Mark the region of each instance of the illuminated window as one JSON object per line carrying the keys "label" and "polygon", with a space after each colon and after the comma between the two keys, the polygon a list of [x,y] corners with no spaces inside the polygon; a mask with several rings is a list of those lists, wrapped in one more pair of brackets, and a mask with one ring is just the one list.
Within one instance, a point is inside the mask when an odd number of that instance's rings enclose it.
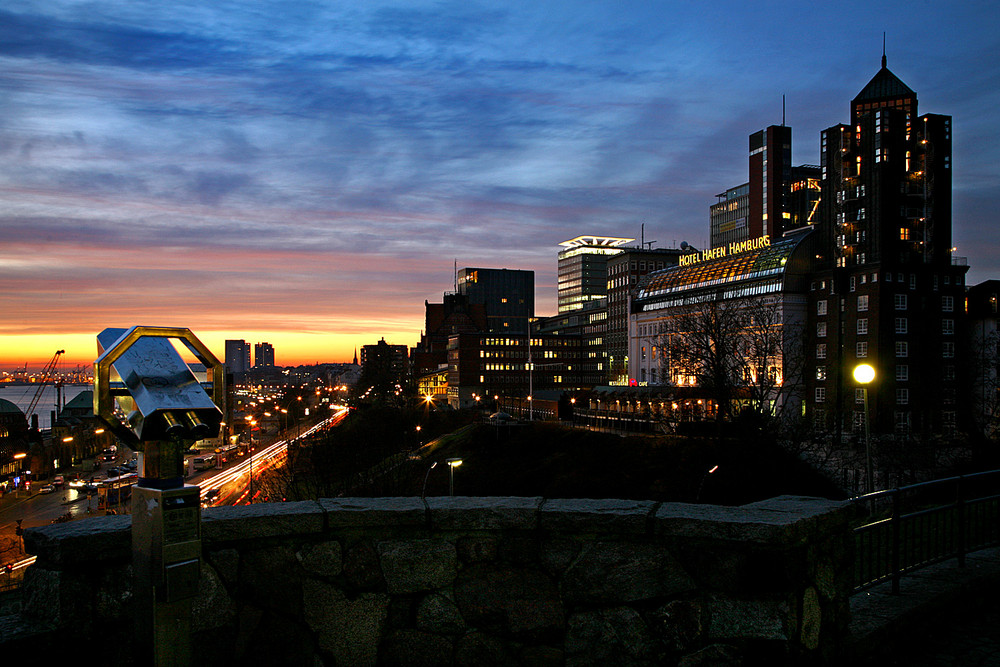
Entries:
{"label": "illuminated window", "polygon": [[899,233],[900,240],[906,241],[910,240],[910,230],[907,228],[900,228]]}
{"label": "illuminated window", "polygon": [[816,372],[815,376],[817,381],[825,381],[827,378],[827,372],[825,366],[821,365],[816,367]]}
{"label": "illuminated window", "polygon": [[864,312],[868,311],[869,305],[869,295],[859,295],[857,298],[857,308],[858,312]]}
{"label": "illuminated window", "polygon": [[828,307],[827,300],[824,299],[817,302],[817,315],[823,316],[827,314],[827,309]]}

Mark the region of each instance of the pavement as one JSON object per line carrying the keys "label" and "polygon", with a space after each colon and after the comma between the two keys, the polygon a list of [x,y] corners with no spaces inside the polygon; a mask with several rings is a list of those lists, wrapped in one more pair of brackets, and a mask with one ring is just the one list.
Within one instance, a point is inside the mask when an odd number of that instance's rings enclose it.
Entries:
{"label": "pavement", "polygon": [[951,667],[1000,667],[1000,547],[968,554],[965,568],[959,568],[955,558],[920,570],[901,579],[899,595],[892,595],[889,582],[851,597],[851,664],[866,666]]}

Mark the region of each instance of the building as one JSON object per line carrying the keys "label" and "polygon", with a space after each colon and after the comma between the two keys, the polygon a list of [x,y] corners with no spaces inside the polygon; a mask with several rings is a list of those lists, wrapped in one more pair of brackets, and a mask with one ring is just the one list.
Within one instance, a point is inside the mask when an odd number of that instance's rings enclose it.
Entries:
{"label": "building", "polygon": [[[875,437],[896,434],[900,440],[954,431],[969,408],[958,371],[968,363],[965,354],[964,278],[967,268],[963,259],[952,256],[951,177],[951,117],[939,115],[917,115],[917,95],[887,68],[884,54],[881,68],[851,103],[850,123],[832,126],[821,133],[821,219],[817,231],[820,235],[810,293],[810,334],[811,360],[809,409],[815,426],[842,437],[861,432],[867,420]],[[863,362],[875,368],[875,380],[865,388],[854,381],[853,370]]]}
{"label": "building", "polygon": [[717,195],[717,202],[710,207],[710,246],[714,248],[765,236],[776,241],[787,231],[815,222],[816,204],[819,199],[819,167],[805,165],[793,168],[791,160],[792,132],[790,126],[770,126],[749,136],[749,182],[730,188]]}
{"label": "building", "polygon": [[607,321],[604,332],[604,352],[602,361],[606,370],[605,383],[614,386],[626,385],[628,381],[628,341],[629,297],[643,276],[654,271],[677,265],[679,258],[685,251],[678,249],[661,249],[626,247],[620,253],[607,258]]}
{"label": "building", "polygon": [[[794,231],[773,244],[767,236],[758,246],[735,252],[721,252],[647,274],[639,283],[630,302],[629,343],[629,385],[678,388],[678,396],[717,402],[723,415],[735,413],[741,403],[751,403],[772,413],[799,415],[803,392],[801,355],[811,260],[814,254],[812,229]],[[683,390],[697,386],[702,393]]]}
{"label": "building", "polygon": [[225,340],[225,367],[227,373],[245,373],[251,368],[251,353],[250,346],[246,341],[241,339],[237,340]]}
{"label": "building", "polygon": [[275,366],[275,358],[273,346],[267,342],[261,342],[254,345],[254,368],[269,368]]}
{"label": "building", "polygon": [[0,486],[6,490],[13,488],[13,478],[25,469],[25,464],[24,460],[31,445],[28,425],[24,413],[12,402],[0,398]]}
{"label": "building", "polygon": [[979,426],[979,431],[988,437],[995,438],[1000,432],[1000,307],[1000,281],[990,280],[969,288],[967,298],[970,362],[970,372],[961,380],[972,385],[972,398],[975,418]]}
{"label": "building", "polygon": [[529,328],[529,321],[534,315],[534,271],[482,268],[462,268],[457,275],[456,284],[458,293],[467,297],[472,304],[482,304],[485,308],[488,332],[500,335],[527,335]]}
{"label": "building", "polygon": [[584,308],[585,302],[605,299],[608,293],[607,260],[612,256],[622,252],[621,246],[634,240],[630,238],[595,236],[579,236],[559,244],[565,248],[558,253],[558,313],[564,313]]}
{"label": "building", "polygon": [[418,377],[434,372],[447,365],[447,349],[449,336],[458,333],[476,333],[488,331],[486,308],[484,303],[473,303],[468,295],[463,294],[445,293],[441,304],[433,304],[425,301],[425,326],[419,342],[411,351],[411,360],[414,372]]}
{"label": "building", "polygon": [[469,333],[453,335],[449,340],[448,393],[449,405],[455,408],[471,407],[491,398],[495,404],[513,406],[526,414],[530,407],[530,397],[539,390],[570,392],[586,386],[587,372],[583,357],[583,346],[580,336],[562,333],[556,334],[535,333],[531,336],[511,337]]}
{"label": "building", "polygon": [[382,338],[377,344],[361,346],[361,373],[357,387],[363,392],[371,390],[383,397],[396,392],[409,381],[410,373],[408,350],[407,345],[390,345]]}

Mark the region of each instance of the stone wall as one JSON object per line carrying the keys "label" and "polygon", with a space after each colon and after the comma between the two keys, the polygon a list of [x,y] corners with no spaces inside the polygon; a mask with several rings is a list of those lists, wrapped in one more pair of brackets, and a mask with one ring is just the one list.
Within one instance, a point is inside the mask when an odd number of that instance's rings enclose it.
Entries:
{"label": "stone wall", "polygon": [[[474,497],[346,499],[205,509],[203,516],[203,569],[193,620],[195,664],[228,664],[351,665],[611,665],[837,664],[848,631],[851,557],[850,507],[840,502],[786,496],[739,507],[615,500],[566,500]],[[26,577],[20,616],[0,619],[0,646],[28,646],[44,650],[64,641],[100,656],[108,664],[131,664],[131,570],[130,517],[118,516],[48,526],[26,532],[25,547],[39,558]]]}

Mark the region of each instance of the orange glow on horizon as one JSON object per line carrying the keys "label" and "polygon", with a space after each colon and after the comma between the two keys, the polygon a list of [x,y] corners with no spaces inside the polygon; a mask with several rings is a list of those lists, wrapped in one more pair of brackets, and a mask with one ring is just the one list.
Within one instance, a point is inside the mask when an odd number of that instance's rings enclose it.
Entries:
{"label": "orange glow on horizon", "polygon": [[[419,330],[388,330],[346,334],[302,333],[271,331],[241,332],[201,331],[191,325],[192,332],[223,362],[225,351],[225,339],[243,339],[252,346],[259,342],[268,342],[274,347],[276,366],[310,365],[317,363],[347,363],[352,362],[356,347],[359,352],[362,345],[375,344],[383,337],[391,344],[415,345],[419,337]],[[59,371],[72,371],[78,366],[91,367],[97,356],[96,332],[89,334],[9,335],[0,337],[0,370],[12,371],[27,366],[29,371],[38,371],[50,361],[57,349],[65,349],[56,366]]]}

